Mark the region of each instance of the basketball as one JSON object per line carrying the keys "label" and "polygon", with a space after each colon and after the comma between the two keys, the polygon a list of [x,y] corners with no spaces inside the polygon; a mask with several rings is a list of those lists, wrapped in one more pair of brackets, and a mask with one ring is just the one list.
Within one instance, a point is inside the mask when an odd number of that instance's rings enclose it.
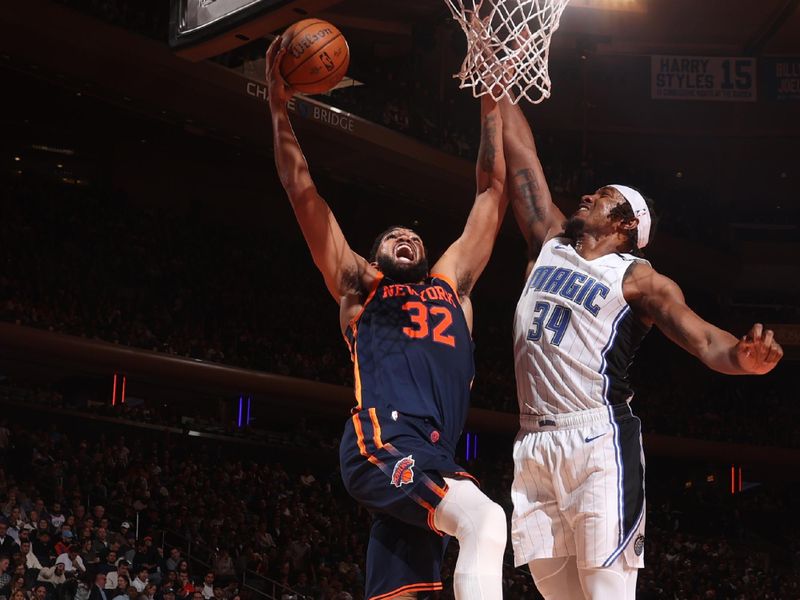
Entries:
{"label": "basketball", "polygon": [[280,70],[281,74],[289,86],[299,92],[309,94],[323,93],[335,87],[345,74],[349,64],[349,49],[343,34],[331,23],[318,19],[306,19],[293,24],[283,33],[281,47],[287,50],[281,61]]}

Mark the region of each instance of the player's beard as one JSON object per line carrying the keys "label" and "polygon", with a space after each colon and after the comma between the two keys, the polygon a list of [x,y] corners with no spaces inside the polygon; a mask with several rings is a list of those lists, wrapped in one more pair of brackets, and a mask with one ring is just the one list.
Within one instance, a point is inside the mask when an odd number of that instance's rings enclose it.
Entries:
{"label": "player's beard", "polygon": [[416,263],[408,265],[397,262],[393,257],[386,255],[381,255],[377,257],[377,264],[384,276],[398,283],[417,283],[422,281],[427,277],[429,268],[427,258],[424,257]]}
{"label": "player's beard", "polygon": [[564,224],[564,236],[576,243],[584,231],[586,223],[582,218],[575,216],[571,216]]}

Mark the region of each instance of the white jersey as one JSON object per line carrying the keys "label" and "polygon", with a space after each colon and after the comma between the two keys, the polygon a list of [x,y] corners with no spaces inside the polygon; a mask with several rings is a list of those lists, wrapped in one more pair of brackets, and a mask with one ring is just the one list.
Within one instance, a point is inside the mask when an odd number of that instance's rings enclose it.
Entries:
{"label": "white jersey", "polygon": [[584,260],[566,238],[554,238],[544,244],[519,300],[514,321],[515,368],[520,414],[543,416],[588,410],[627,402],[632,395],[627,372],[633,356],[648,328],[636,318],[623,296],[622,283],[625,274],[636,258],[629,254],[612,253],[593,260]]}

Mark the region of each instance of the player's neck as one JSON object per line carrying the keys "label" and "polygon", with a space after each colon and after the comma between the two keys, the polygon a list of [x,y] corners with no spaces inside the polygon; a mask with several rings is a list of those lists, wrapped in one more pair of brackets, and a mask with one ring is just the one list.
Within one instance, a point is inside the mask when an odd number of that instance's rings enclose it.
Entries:
{"label": "player's neck", "polygon": [[620,243],[616,236],[595,236],[589,233],[584,232],[578,236],[574,244],[577,253],[585,260],[593,260],[602,256],[618,252]]}

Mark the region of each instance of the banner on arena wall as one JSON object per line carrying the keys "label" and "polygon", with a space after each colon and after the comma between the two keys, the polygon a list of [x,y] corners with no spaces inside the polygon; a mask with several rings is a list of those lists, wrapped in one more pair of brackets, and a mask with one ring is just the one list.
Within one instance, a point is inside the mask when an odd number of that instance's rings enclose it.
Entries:
{"label": "banner on arena wall", "polygon": [[769,57],[762,59],[761,69],[763,80],[763,90],[766,97],[771,100],[786,101],[800,101],[800,57]]}
{"label": "banner on arena wall", "polygon": [[[315,121],[334,129],[348,133],[357,133],[364,125],[364,121],[340,109],[325,104],[313,99],[295,95],[288,102],[288,110],[297,114],[303,118]],[[266,85],[255,81],[244,79],[245,94],[264,102],[268,102],[268,93]]]}
{"label": "banner on arena wall", "polygon": [[712,57],[652,55],[651,60],[651,98],[663,100],[691,100],[751,102],[757,100],[756,59],[752,57]]}

